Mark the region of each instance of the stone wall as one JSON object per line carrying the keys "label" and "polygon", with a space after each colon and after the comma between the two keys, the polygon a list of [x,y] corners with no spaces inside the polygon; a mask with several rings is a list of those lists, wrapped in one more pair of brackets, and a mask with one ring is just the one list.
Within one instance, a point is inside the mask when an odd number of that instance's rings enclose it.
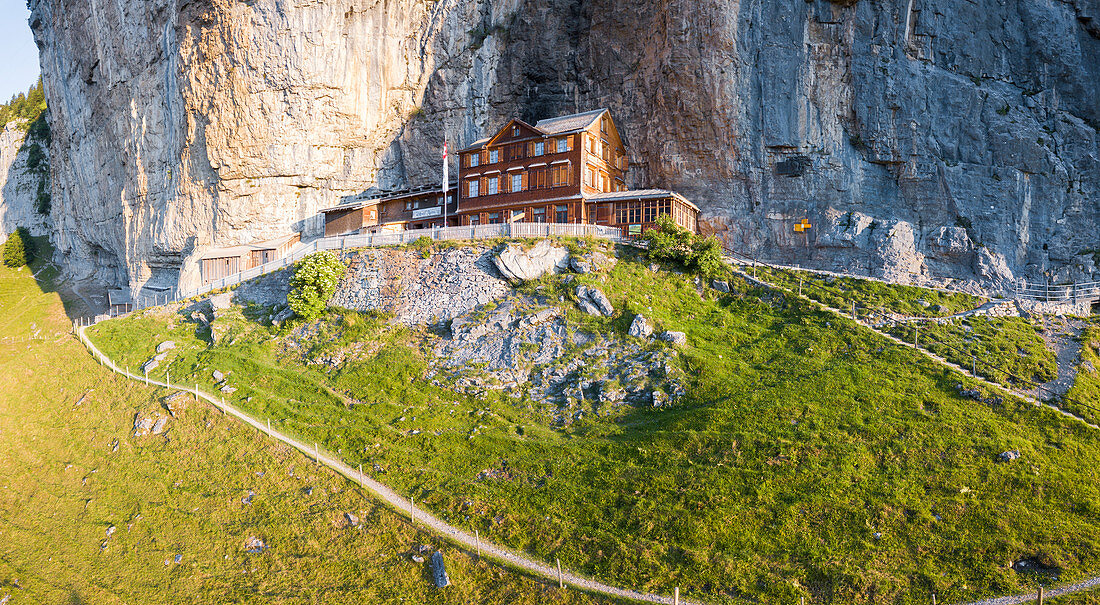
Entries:
{"label": "stone wall", "polygon": [[504,297],[512,290],[492,264],[492,248],[480,246],[454,248],[423,258],[417,250],[384,248],[357,250],[344,253],[342,257],[349,268],[329,305],[362,311],[379,310],[394,314],[396,321],[407,324],[422,324],[451,319],[470,311],[475,307]]}

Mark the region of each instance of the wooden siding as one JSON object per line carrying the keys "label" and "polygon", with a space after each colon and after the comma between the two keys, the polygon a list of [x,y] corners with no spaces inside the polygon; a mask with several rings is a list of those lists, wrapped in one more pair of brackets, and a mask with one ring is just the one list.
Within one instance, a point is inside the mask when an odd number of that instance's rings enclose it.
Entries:
{"label": "wooden siding", "polygon": [[361,207],[352,209],[331,211],[325,213],[325,236],[329,237],[356,232],[364,226],[365,208]]}

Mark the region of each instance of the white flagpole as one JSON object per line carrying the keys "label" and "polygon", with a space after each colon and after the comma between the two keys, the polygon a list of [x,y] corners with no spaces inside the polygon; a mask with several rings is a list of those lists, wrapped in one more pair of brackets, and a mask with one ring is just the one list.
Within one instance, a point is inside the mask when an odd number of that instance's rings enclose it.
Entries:
{"label": "white flagpole", "polygon": [[443,149],[443,180],[442,184],[443,204],[443,227],[446,228],[448,215],[447,210],[448,199],[449,173],[448,148],[448,144],[445,137]]}

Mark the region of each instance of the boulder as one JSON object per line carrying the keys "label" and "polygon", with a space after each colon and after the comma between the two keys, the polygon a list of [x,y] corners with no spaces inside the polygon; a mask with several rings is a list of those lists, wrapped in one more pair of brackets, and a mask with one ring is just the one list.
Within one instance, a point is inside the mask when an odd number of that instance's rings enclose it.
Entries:
{"label": "boulder", "polygon": [[347,511],[344,515],[345,520],[350,527],[357,527],[360,522],[359,518],[354,514]]}
{"label": "boulder", "polygon": [[729,293],[730,289],[728,283],[724,281],[718,280],[712,280],[712,287],[717,290],[724,293]]}
{"label": "boulder", "polygon": [[136,413],[134,423],[134,436],[139,437],[145,435],[154,425],[156,421],[151,417],[145,417]]}
{"label": "boulder", "polygon": [[237,390],[236,388],[228,385],[225,385],[220,388],[221,392],[225,394],[230,395],[236,392]]}
{"label": "boulder", "polygon": [[209,300],[212,309],[216,311],[228,309],[231,305],[232,297],[232,292],[224,292],[219,294],[211,296]]}
{"label": "boulder", "polygon": [[157,419],[154,424],[151,430],[152,434],[158,435],[164,432],[166,425],[168,421],[168,417],[161,416]]}
{"label": "boulder", "polygon": [[676,345],[685,345],[687,342],[686,334],[684,332],[672,331],[665,331],[658,336],[661,340]]}
{"label": "boulder", "polygon": [[263,540],[254,536],[248,539],[245,544],[245,551],[252,554],[258,554],[264,552],[268,547]]}
{"label": "boulder", "polygon": [[282,309],[279,313],[272,317],[271,321],[273,325],[280,326],[295,315],[294,311],[288,306]]}
{"label": "boulder", "polygon": [[587,261],[578,257],[572,257],[570,260],[570,266],[573,271],[579,274],[587,274],[593,271],[592,265]]}
{"label": "boulder", "polygon": [[604,293],[597,288],[581,285],[576,288],[575,293],[578,300],[578,305],[582,310],[591,315],[598,316],[609,316],[614,314],[614,309],[610,301]]}
{"label": "boulder", "polygon": [[174,341],[166,341],[159,344],[156,349],[156,353],[163,353],[169,350],[177,348]]}
{"label": "boulder", "polygon": [[450,585],[449,579],[445,569],[443,557],[441,551],[436,551],[432,556],[431,560],[432,574],[434,583],[437,588],[443,588]]}
{"label": "boulder", "polygon": [[169,353],[159,353],[153,357],[153,361],[159,362],[163,361],[167,358],[168,354]]}
{"label": "boulder", "polygon": [[1011,450],[1000,453],[998,456],[999,459],[1004,462],[1011,462],[1016,460],[1020,458],[1021,456],[1020,452],[1016,450]]}
{"label": "boulder", "polygon": [[142,372],[146,374],[156,368],[160,365],[159,361],[155,359],[151,359],[143,364],[142,368]]}
{"label": "boulder", "polygon": [[635,316],[635,317],[628,331],[629,335],[634,337],[643,339],[647,338],[651,335],[653,330],[648,321],[645,317],[639,314]]}
{"label": "boulder", "polygon": [[224,373],[218,370],[214,370],[212,373],[212,377],[215,382],[221,382],[225,377]]}
{"label": "boulder", "polygon": [[541,240],[529,250],[524,250],[519,244],[510,244],[500,253],[492,259],[494,265],[503,276],[514,284],[537,279],[549,272],[560,272],[568,266],[569,260],[569,254],[566,248],[550,244],[548,240]]}

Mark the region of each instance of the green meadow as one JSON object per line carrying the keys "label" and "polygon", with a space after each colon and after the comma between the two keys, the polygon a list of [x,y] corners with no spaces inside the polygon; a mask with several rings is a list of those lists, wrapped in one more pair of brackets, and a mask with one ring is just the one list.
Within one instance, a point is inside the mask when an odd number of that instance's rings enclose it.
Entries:
{"label": "green meadow", "polygon": [[[972,386],[964,377],[802,299],[734,280],[731,294],[719,293],[672,266],[655,271],[628,249],[610,273],[578,276],[572,285],[555,276],[523,286],[522,292],[566,308],[569,328],[622,338],[636,312],[663,329],[684,331],[689,337],[675,359],[689,378],[686,396],[670,409],[635,408],[610,416],[591,414],[567,427],[554,424],[542,405],[489,390],[470,396],[433,384],[426,376],[436,332],[390,325],[383,316],[333,309],[312,324],[268,325],[264,308],[232,308],[215,321],[217,337],[173,307],[101,323],[87,333],[117,362],[138,369],[161,341],[174,340],[178,349],[151,375],[214,390],[213,370],[225,373],[236,391],[226,399],[283,430],[339,455],[449,521],[545,561],[561,563],[612,584],[669,593],[678,585],[686,597],[727,603],[772,602],[900,603],[959,602],[1073,581],[1100,573],[1100,433],[1050,411],[1011,398],[993,407],[958,395],[958,385]],[[583,316],[573,309],[571,289],[579,282],[601,287],[618,311],[610,319]],[[920,298],[952,313],[975,304],[971,296],[905,292],[875,294],[901,311]],[[1017,572],[1011,564],[1023,558],[1037,563],[1041,573]],[[998,454],[1018,449],[1021,459],[1005,464]],[[315,363],[335,356],[344,362]]]}
{"label": "green meadow", "polygon": [[[492,603],[577,604],[610,602],[502,570],[415,529],[342,478],[206,406],[185,400],[163,435],[133,437],[135,414],[167,413],[161,400],[168,392],[120,378],[97,365],[71,332],[66,312],[76,315],[85,312],[78,300],[53,288],[49,267],[35,280],[28,269],[16,271],[0,266],[0,507],[0,600],[10,603],[288,603]],[[420,544],[444,550],[452,587],[435,589],[426,566],[409,560]],[[264,540],[266,550],[248,554],[246,544],[253,537]],[[359,526],[348,527],[345,512],[358,516]]]}

